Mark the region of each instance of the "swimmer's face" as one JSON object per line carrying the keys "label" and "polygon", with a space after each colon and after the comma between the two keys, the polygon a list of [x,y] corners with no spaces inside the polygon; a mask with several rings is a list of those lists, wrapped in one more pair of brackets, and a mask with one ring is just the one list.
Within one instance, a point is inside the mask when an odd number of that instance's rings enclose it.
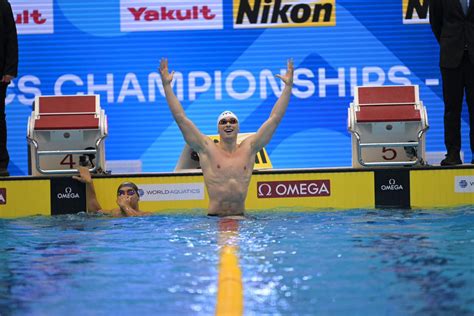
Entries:
{"label": "swimmer's face", "polygon": [[230,138],[234,137],[238,134],[239,130],[239,123],[235,117],[225,117],[218,121],[218,128],[219,134],[221,138]]}
{"label": "swimmer's face", "polygon": [[119,197],[123,197],[129,199],[131,203],[138,203],[139,199],[139,197],[138,193],[133,187],[129,186],[122,186],[117,192],[117,196]]}

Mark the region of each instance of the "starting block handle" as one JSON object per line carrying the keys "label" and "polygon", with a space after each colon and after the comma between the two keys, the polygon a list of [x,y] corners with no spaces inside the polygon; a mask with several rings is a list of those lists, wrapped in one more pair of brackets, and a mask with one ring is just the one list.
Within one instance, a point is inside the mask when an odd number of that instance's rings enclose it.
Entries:
{"label": "starting block handle", "polygon": [[384,166],[401,166],[399,165],[408,166],[412,166],[417,164],[420,162],[420,158],[415,159],[417,160],[410,161],[406,161],[388,162],[365,162],[361,159],[359,159],[359,163],[363,166],[367,167]]}
{"label": "starting block handle", "polygon": [[403,161],[389,162],[365,162],[362,158],[362,148],[385,147],[418,147],[420,144],[420,142],[405,142],[383,143],[360,143],[360,138],[357,138],[358,147],[357,145],[358,153],[358,161],[361,165],[366,167],[379,166],[398,166],[402,165],[405,166],[412,166],[417,164],[421,162],[421,158],[416,156],[416,160]]}
{"label": "starting block handle", "polygon": [[[28,137],[27,136],[27,141],[34,146],[35,150],[36,162],[36,170],[43,174],[71,174],[71,172],[79,172],[79,169],[58,169],[46,170],[41,168],[40,163],[40,156],[53,155],[76,154],[96,154],[96,155],[100,152],[99,147],[101,143],[107,136],[107,133],[96,141],[95,146],[96,149],[82,150],[56,150],[42,151],[38,150],[39,148],[37,141]],[[93,168],[89,169],[90,172],[94,172],[98,169],[96,164]]]}
{"label": "starting block handle", "polygon": [[419,146],[419,142],[396,142],[394,143],[359,143],[359,146],[362,147],[415,147]]}
{"label": "starting block handle", "polygon": [[39,156],[46,155],[50,155],[69,154],[96,154],[97,152],[97,150],[53,150],[49,151],[37,151],[37,155]]}
{"label": "starting block handle", "polygon": [[417,156],[416,160],[405,161],[387,162],[365,162],[362,158],[362,148],[379,147],[419,147],[421,140],[421,138],[426,131],[430,127],[426,126],[421,130],[420,130],[417,136],[419,141],[413,142],[404,142],[382,143],[361,143],[360,136],[356,131],[351,130],[355,137],[357,141],[358,159],[359,164],[366,167],[381,166],[412,166],[422,162],[421,158]]}

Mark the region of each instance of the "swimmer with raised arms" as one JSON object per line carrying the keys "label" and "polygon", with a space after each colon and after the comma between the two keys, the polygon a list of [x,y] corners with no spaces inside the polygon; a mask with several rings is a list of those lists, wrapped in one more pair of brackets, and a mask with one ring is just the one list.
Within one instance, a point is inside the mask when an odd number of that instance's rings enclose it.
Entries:
{"label": "swimmer with raised arms", "polygon": [[237,145],[237,138],[239,131],[239,121],[237,116],[229,111],[222,112],[217,119],[217,125],[220,141],[217,143],[202,133],[186,115],[179,101],[172,90],[171,84],[174,72],[169,72],[167,59],[162,59],[160,63],[160,73],[167,102],[174,119],[181,131],[185,141],[198,155],[205,183],[209,197],[208,215],[223,216],[244,216],[246,198],[250,181],[252,174],[256,155],[262,148],[268,144],[285,113],[290,99],[293,82],[294,65],[291,59],[287,61],[287,70],[285,75],[275,75],[285,83],[281,94],[274,106],[269,117],[261,126],[256,133],[244,139],[241,143]]}

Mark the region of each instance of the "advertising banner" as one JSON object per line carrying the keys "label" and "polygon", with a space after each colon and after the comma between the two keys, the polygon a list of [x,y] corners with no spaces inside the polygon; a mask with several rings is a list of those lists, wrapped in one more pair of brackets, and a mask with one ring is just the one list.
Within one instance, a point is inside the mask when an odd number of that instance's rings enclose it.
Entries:
{"label": "advertising banner", "polygon": [[[101,0],[16,0],[11,1],[18,29],[20,59],[18,76],[9,87],[7,99],[8,146],[11,158],[9,169],[11,175],[28,175],[28,160],[25,135],[35,96],[98,94],[108,119],[108,137],[105,142],[106,161],[125,161],[140,168],[136,172],[168,172],[174,170],[184,145],[184,140],[167,106],[158,69],[161,58],[168,58],[170,70],[175,72],[172,86],[187,115],[205,135],[217,134],[216,119],[223,110],[230,110],[239,117],[240,131],[244,133],[256,132],[269,116],[284,84],[275,75],[285,73],[287,59],[294,58],[295,74],[291,100],[286,114],[270,142],[265,148],[274,168],[314,168],[351,166],[351,137],[347,129],[347,110],[353,99],[354,87],[364,85],[420,85],[420,97],[427,109],[430,127],[426,137],[426,151],[431,152],[444,152],[443,133],[443,101],[438,61],[439,47],[428,23],[429,0],[368,0],[363,2],[347,0],[211,0],[202,2],[185,0]],[[466,108],[462,116],[462,143],[468,145],[468,116]],[[465,160],[470,162],[470,150],[465,150]]]}

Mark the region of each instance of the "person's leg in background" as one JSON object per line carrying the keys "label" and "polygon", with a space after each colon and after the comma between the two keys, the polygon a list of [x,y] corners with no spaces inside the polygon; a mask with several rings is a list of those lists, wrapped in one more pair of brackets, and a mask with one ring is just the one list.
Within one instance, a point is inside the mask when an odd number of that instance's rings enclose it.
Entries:
{"label": "person's leg in background", "polygon": [[468,59],[467,64],[465,68],[466,96],[466,101],[468,108],[469,113],[470,139],[470,147],[472,155],[471,158],[471,164],[474,164],[474,63]]}
{"label": "person's leg in background", "polygon": [[9,162],[9,156],[7,148],[7,128],[6,121],[5,104],[6,92],[8,84],[0,83],[0,176],[8,176],[9,174],[7,169]]}
{"label": "person's leg in background", "polygon": [[441,68],[444,104],[445,108],[444,113],[444,138],[447,151],[446,158],[441,161],[441,165],[454,165],[463,164],[460,158],[461,140],[461,116],[464,88],[464,84],[462,67],[463,63],[458,68]]}

